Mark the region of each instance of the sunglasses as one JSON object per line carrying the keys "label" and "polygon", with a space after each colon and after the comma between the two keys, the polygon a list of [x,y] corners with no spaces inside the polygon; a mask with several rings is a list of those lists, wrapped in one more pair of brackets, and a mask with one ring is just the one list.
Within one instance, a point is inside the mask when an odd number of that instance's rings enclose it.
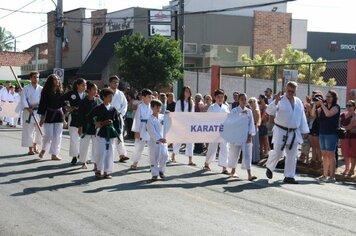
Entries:
{"label": "sunglasses", "polygon": [[295,91],[296,90],[287,90],[287,93],[293,93],[294,95]]}
{"label": "sunglasses", "polygon": [[347,104],[346,107],[353,107],[353,105],[351,104]]}

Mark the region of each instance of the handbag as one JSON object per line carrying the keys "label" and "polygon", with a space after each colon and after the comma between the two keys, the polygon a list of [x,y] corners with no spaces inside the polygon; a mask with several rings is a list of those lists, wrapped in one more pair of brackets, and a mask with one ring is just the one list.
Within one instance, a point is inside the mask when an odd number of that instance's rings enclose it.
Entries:
{"label": "handbag", "polygon": [[339,139],[345,139],[346,137],[346,132],[345,128],[341,127],[338,127],[337,131],[337,135]]}

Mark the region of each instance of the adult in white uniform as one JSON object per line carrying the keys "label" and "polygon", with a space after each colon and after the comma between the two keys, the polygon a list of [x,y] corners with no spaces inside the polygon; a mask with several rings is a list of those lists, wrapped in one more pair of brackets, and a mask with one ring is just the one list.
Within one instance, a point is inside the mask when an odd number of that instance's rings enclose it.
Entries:
{"label": "adult in white uniform", "polygon": [[284,183],[295,184],[299,183],[294,179],[296,170],[297,154],[297,145],[303,143],[302,133],[305,137],[309,133],[309,129],[302,102],[299,98],[295,96],[297,88],[297,82],[291,81],[287,83],[285,90],[286,94],[282,96],[279,92],[274,98],[274,101],[268,106],[267,111],[268,114],[274,117],[273,140],[272,138],[273,150],[269,151],[269,156],[267,162],[267,168],[266,175],[270,180],[273,176],[273,172],[280,158],[285,155]]}
{"label": "adult in white uniform", "polygon": [[150,104],[152,100],[152,91],[148,89],[143,89],[141,93],[142,93],[142,103],[140,103],[136,111],[133,123],[132,130],[134,133],[135,131],[135,136],[134,151],[132,157],[133,163],[131,166],[132,171],[137,169],[137,167],[138,163],[140,159],[146,143],[150,140],[150,137],[147,131],[147,122],[150,117],[152,113],[151,109]]}
{"label": "adult in white uniform", "polygon": [[247,103],[247,95],[243,93],[238,94],[238,99],[239,105],[230,111],[232,112],[230,113],[248,115],[248,132],[246,141],[242,143],[230,143],[229,155],[228,166],[232,169],[231,173],[231,177],[237,178],[236,171],[237,164],[239,156],[242,150],[242,162],[241,169],[247,170],[248,178],[249,182],[254,180],[258,177],[251,175],[252,157],[252,146],[253,148],[252,140],[252,136],[256,135],[256,130],[252,110],[246,107]]}
{"label": "adult in white uniform", "polygon": [[[194,104],[192,98],[192,94],[191,90],[189,86],[184,86],[179,100],[176,103],[175,108],[175,112],[194,112]],[[192,161],[194,146],[194,144],[193,143],[186,143],[185,154],[189,158],[188,165],[195,166],[197,165]],[[172,162],[176,162],[175,157],[179,152],[181,145],[180,143],[177,143],[173,145],[173,153],[171,159]]]}
{"label": "adult in white uniform", "polygon": [[24,87],[21,96],[21,104],[23,109],[22,120],[23,125],[22,132],[22,141],[21,143],[22,147],[28,147],[29,149],[28,155],[33,155],[38,152],[37,145],[41,145],[42,141],[41,134],[35,122],[34,115],[39,122],[41,117],[37,114],[38,106],[39,106],[42,88],[38,83],[39,77],[39,72],[31,72],[30,77],[31,83]]}
{"label": "adult in white uniform", "polygon": [[[10,81],[6,81],[5,83],[5,87],[3,87],[0,91],[0,103],[4,103],[9,101],[8,100],[10,96],[9,97],[11,83]],[[5,117],[1,117],[1,121],[4,121],[8,119]]]}
{"label": "adult in white uniform", "polygon": [[[205,162],[204,166],[204,170],[211,170],[209,166],[214,160],[215,160],[218,147],[219,145],[219,166],[222,167],[222,173],[225,174],[229,175],[230,174],[227,169],[228,165],[228,143],[225,141],[223,141],[219,143],[211,143],[209,144]],[[221,89],[217,89],[214,93],[215,100],[216,102],[209,107],[207,111],[207,112],[224,113],[230,113],[229,106],[225,104],[224,103],[225,92]]]}
{"label": "adult in white uniform", "polygon": [[[124,123],[123,118],[125,115],[127,111],[128,102],[123,92],[118,89],[118,87],[120,80],[118,76],[114,75],[109,78],[109,84],[110,88],[114,91],[114,95],[112,99],[112,103],[111,103],[116,109],[119,112],[122,126],[121,129],[123,131],[123,127]],[[127,156],[127,152],[125,146],[124,140],[124,136],[123,133],[125,132],[121,132],[120,137],[121,142],[117,142],[117,148],[119,155],[119,160],[120,162],[124,162],[129,159]]]}

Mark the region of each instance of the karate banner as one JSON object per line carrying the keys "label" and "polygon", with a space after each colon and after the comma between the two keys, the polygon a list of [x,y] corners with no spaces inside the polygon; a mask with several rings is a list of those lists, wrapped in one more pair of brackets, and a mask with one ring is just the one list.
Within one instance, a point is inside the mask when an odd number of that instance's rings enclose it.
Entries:
{"label": "karate banner", "polygon": [[246,142],[248,134],[248,118],[247,114],[212,113],[208,112],[202,113],[180,112],[172,112],[165,115],[164,130],[165,137],[169,143],[216,143],[224,140],[230,143],[238,143],[238,144]]}
{"label": "karate banner", "polygon": [[7,102],[1,102],[0,105],[0,117],[8,117],[17,118],[21,115],[15,111],[18,105],[18,103],[16,102],[11,103]]}

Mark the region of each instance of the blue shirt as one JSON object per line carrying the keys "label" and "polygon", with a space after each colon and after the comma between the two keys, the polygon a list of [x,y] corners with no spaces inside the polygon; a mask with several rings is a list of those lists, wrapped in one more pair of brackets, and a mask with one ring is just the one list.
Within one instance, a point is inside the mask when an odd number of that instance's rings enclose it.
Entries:
{"label": "blue shirt", "polygon": [[320,113],[319,120],[319,126],[320,124],[319,134],[326,135],[334,134],[336,135],[337,134],[337,130],[339,126],[340,110],[339,104],[338,106],[337,104],[333,106],[330,109],[327,107],[328,110],[330,110],[335,106],[337,107],[338,111],[336,114],[330,117],[326,117],[326,116],[324,112],[322,108]]}

